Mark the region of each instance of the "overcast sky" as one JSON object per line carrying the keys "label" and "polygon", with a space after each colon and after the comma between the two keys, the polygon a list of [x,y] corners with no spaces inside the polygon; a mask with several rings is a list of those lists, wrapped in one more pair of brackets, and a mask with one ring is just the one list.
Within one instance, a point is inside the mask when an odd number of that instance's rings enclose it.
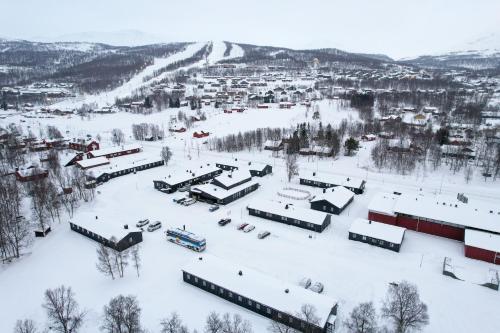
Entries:
{"label": "overcast sky", "polygon": [[224,40],[297,48],[312,48],[333,47],[355,52],[384,53],[395,58],[441,52],[489,34],[500,32],[500,0],[300,0],[250,0],[246,1],[230,0],[59,0],[0,0],[0,35],[4,37],[30,39],[93,31],[103,32],[126,30],[137,30],[161,36],[166,41]]}

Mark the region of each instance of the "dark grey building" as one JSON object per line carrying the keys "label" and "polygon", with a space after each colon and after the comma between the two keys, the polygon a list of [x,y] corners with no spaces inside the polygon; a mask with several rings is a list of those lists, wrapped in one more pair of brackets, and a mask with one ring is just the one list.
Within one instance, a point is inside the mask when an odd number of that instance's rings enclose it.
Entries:
{"label": "dark grey building", "polygon": [[259,188],[259,183],[253,181],[249,181],[227,190],[221,187],[215,186],[214,182],[211,184],[207,184],[195,186],[191,188],[190,193],[190,197],[197,199],[199,201],[207,202],[213,204],[218,204],[225,205],[230,203],[252,192],[253,192]]}
{"label": "dark grey building", "polygon": [[366,182],[364,180],[356,178],[340,176],[331,174],[319,174],[315,172],[312,172],[311,175],[301,174],[299,178],[300,178],[300,184],[305,185],[323,188],[329,188],[338,186],[342,186],[352,191],[356,194],[363,194]]}
{"label": "dark grey building", "polygon": [[354,220],[349,230],[349,239],[365,243],[390,250],[397,252],[399,252],[403,241],[406,228],[395,226],[383,223],[376,222],[358,218],[359,219]]}
{"label": "dark grey building", "polygon": [[[98,183],[103,183],[108,181],[111,179],[132,173],[164,165],[164,160],[140,161],[123,167],[110,167],[109,171],[102,171],[95,176],[87,177],[94,180]],[[94,173],[94,170],[91,170],[91,174]],[[105,168],[102,170],[106,170]]]}
{"label": "dark grey building", "polygon": [[[336,324],[337,302],[333,299],[307,290],[297,285],[287,283],[246,267],[238,266],[214,256],[204,255],[182,269],[183,281],[232,303],[238,305],[258,314],[303,332],[320,333],[333,333]],[[301,318],[298,314],[303,304],[310,304],[316,309],[317,323],[310,323]]]}
{"label": "dark grey building", "polygon": [[107,228],[103,228],[98,224],[107,223],[104,221],[94,221],[96,222],[86,224],[85,227],[69,221],[71,230],[113,249],[120,252],[129,248],[130,247],[143,241],[142,232],[137,230],[135,231],[128,231],[128,229],[123,229],[123,231],[116,231],[113,236],[108,232]]}
{"label": "dark grey building", "polygon": [[332,188],[324,189],[322,194],[310,200],[310,205],[311,209],[317,210],[333,214],[338,215],[353,201],[354,197],[354,192],[342,186],[338,186]]}
{"label": "dark grey building", "polygon": [[226,171],[231,171],[241,169],[249,169],[251,176],[258,177],[262,177],[272,173],[272,166],[268,164],[256,163],[249,162],[247,163],[235,161],[234,162],[224,163],[216,163],[216,166]]}
{"label": "dark grey building", "polygon": [[202,166],[198,169],[188,169],[175,174],[168,175],[164,180],[153,180],[154,188],[160,191],[168,193],[173,193],[178,189],[187,185],[193,185],[208,181],[214,178],[222,173],[222,169],[207,165],[206,167]]}
{"label": "dark grey building", "polygon": [[258,201],[248,205],[247,208],[249,215],[255,216],[281,223],[291,225],[305,229],[311,230],[317,232],[321,232],[331,224],[331,215],[313,210],[297,207],[291,204],[287,204],[269,201]]}

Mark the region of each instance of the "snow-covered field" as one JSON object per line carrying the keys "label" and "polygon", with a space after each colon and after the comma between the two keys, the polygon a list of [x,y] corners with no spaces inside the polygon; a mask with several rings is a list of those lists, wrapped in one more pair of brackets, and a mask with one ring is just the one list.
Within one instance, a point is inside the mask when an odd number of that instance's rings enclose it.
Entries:
{"label": "snow-covered field", "polygon": [[[125,277],[114,281],[96,271],[96,243],[70,230],[67,216],[53,226],[54,231],[44,239],[37,239],[27,254],[20,261],[0,267],[0,312],[4,319],[0,321],[0,332],[10,332],[16,319],[30,317],[43,324],[46,316],[41,306],[45,289],[63,284],[73,287],[80,305],[88,311],[83,333],[97,332],[103,305],[112,297],[121,294],[136,294],[143,309],[143,324],[152,332],[159,331],[159,320],[175,310],[191,328],[202,330],[206,316],[212,311],[238,313],[251,322],[255,332],[266,332],[267,319],[182,282],[181,267],[199,255],[187,249],[167,242],[163,233],[166,227],[185,227],[207,239],[207,253],[248,266],[288,282],[296,283],[305,276],[325,284],[325,294],[339,301],[339,323],[358,302],[372,300],[378,307],[390,282],[405,279],[418,285],[422,298],[429,306],[430,324],[424,332],[499,332],[498,310],[500,300],[498,292],[474,284],[475,278],[466,283],[441,275],[444,256],[455,258],[459,269],[476,276],[485,275],[494,265],[464,258],[463,243],[408,231],[400,254],[347,239],[349,226],[356,217],[366,218],[368,201],[379,191],[410,190],[450,193],[464,192],[472,198],[498,203],[500,196],[498,184],[475,177],[468,186],[461,175],[452,175],[445,169],[433,173],[422,170],[407,176],[379,172],[371,167],[369,152],[371,143],[365,143],[356,156],[333,159],[300,158],[300,169],[361,177],[367,180],[366,193],[355,197],[354,202],[339,216],[333,216],[332,225],[320,234],[249,216],[244,207],[255,198],[279,200],[278,190],[291,186],[319,194],[317,189],[300,186],[295,178],[290,185],[286,180],[284,160],[266,151],[253,151],[230,154],[207,151],[202,139],[191,138],[194,130],[204,130],[218,136],[260,127],[288,127],[304,121],[312,122],[312,110],[307,116],[305,107],[297,106],[291,109],[250,109],[242,113],[223,114],[220,109],[204,108],[208,119],[185,133],[167,136],[163,142],[144,142],[142,155],[158,157],[161,146],[168,145],[175,153],[169,165],[116,178],[99,187],[96,200],[81,205],[73,218],[75,222],[98,218],[107,223],[132,225],[142,218],[163,221],[163,229],[152,233],[145,232],[142,247],[143,267],[139,278],[130,266]],[[167,195],[155,190],[152,181],[164,177],[173,170],[195,164],[228,161],[232,159],[266,162],[273,166],[273,175],[255,179],[262,185],[260,189],[212,213],[208,212],[208,205],[200,202],[186,208],[171,201],[180,194]],[[33,129],[50,124],[58,126],[69,137],[101,134],[104,146],[109,145],[110,129],[121,128],[126,134],[128,143],[132,143],[130,124],[144,122],[156,123],[167,130],[170,117],[176,115],[177,108],[146,116],[127,113],[103,115],[84,120],[77,117],[28,119],[22,125]],[[357,112],[342,108],[335,102],[322,101],[319,105],[322,123],[338,124],[342,119],[357,118]],[[255,224],[256,230],[247,234],[235,229],[240,222]],[[2,126],[23,119],[19,114],[0,120]],[[225,227],[218,226],[217,220],[228,215],[234,220]],[[257,232],[269,229],[271,236],[263,240],[257,239]],[[295,205],[308,207],[307,201],[294,201]]]}

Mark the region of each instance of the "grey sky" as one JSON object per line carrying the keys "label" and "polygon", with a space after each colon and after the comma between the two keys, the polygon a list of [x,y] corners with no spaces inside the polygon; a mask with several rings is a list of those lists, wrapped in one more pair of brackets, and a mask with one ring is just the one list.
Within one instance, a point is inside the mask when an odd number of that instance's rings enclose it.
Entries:
{"label": "grey sky", "polygon": [[500,32],[500,0],[325,0],[321,1],[315,0],[249,0],[244,2],[235,0],[185,0],[181,1],[151,0],[1,0],[0,5],[0,36],[29,39],[36,37],[49,37],[89,31],[105,31],[138,30],[162,36],[168,41],[225,40],[298,48],[335,47],[349,51],[383,53],[396,58],[421,54],[439,52],[462,45],[481,36]]}

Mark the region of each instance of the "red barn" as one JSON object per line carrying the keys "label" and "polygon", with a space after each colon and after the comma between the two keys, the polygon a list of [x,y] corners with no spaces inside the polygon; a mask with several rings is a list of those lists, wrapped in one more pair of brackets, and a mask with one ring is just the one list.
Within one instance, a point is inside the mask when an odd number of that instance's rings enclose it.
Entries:
{"label": "red barn", "polygon": [[385,193],[378,193],[369,205],[368,219],[375,221],[404,227],[411,230],[448,238],[463,241],[466,228],[471,228],[488,232],[500,233],[500,224],[498,223],[499,213],[498,207],[485,207],[482,203],[469,204],[467,198],[461,196],[456,197],[442,195],[404,194],[395,193],[391,194]]}
{"label": "red barn", "polygon": [[488,262],[495,264],[500,265],[500,235],[470,229],[466,229],[465,234],[465,256],[471,258]]}
{"label": "red barn", "polygon": [[91,139],[73,139],[73,141],[69,142],[69,148],[75,150],[79,151],[86,152],[97,150],[100,148],[99,142],[95,140]]}

